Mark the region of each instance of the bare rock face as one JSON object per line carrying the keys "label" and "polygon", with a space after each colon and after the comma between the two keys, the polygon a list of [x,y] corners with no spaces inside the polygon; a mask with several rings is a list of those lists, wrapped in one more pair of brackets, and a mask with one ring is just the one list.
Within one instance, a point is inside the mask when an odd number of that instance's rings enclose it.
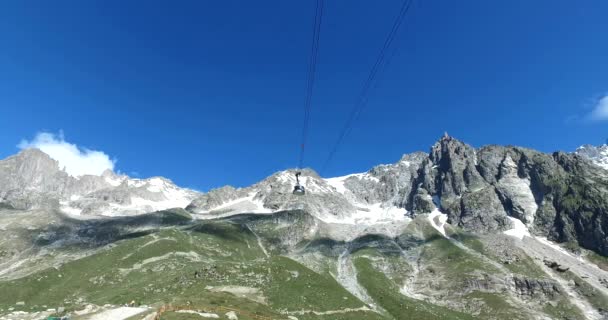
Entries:
{"label": "bare rock face", "polygon": [[410,208],[415,212],[423,213],[427,212],[431,212],[436,209],[436,205],[440,205],[434,201],[432,196],[428,192],[425,188],[420,188],[415,191],[417,192],[412,197]]}
{"label": "bare rock face", "polygon": [[530,279],[518,277],[514,277],[513,280],[516,291],[519,295],[531,297],[545,296],[551,298],[557,296],[561,291],[560,287],[556,282],[552,281],[544,280]]}
{"label": "bare rock face", "polygon": [[499,178],[495,183],[497,191],[503,201],[508,212],[513,216],[528,224],[532,224],[538,207],[533,193],[530,187],[531,183],[528,176],[520,177],[518,167],[509,154],[506,154],[499,168]]}
{"label": "bare rock face", "polygon": [[68,191],[67,189],[70,184],[70,177],[63,171],[59,169],[58,163],[39,150],[35,149],[27,149],[16,155],[0,161],[0,201],[7,203],[17,209],[28,209],[46,205],[57,205],[57,199],[61,197]]}
{"label": "bare rock face", "polygon": [[510,227],[506,212],[502,203],[498,197],[495,187],[483,178],[477,167],[477,155],[474,148],[458,140],[446,135],[431,148],[430,155],[423,165],[419,172],[416,189],[412,195],[411,209],[417,213],[422,213],[431,207],[429,199],[434,199],[433,204],[448,215],[448,222],[476,232],[487,232],[497,230],[503,230]]}
{"label": "bare rock face", "polygon": [[474,148],[458,140],[446,135],[431,147],[430,160],[436,169],[434,177],[435,178],[434,185],[436,193],[441,197],[447,199],[454,197],[461,196],[466,192],[473,192],[486,186],[487,184],[476,169],[477,159],[476,152]]}
{"label": "bare rock face", "polygon": [[311,170],[303,170],[302,183],[309,189],[304,201],[295,200],[291,194],[295,180],[294,171],[279,172],[251,187],[239,189],[228,187],[218,189],[201,196],[189,206],[190,212],[205,211],[239,199],[247,199],[257,204],[243,207],[269,211],[301,209],[325,218],[348,219],[369,211],[370,205],[382,208],[400,208],[412,216],[438,210],[448,215],[448,223],[475,233],[491,233],[512,228],[510,217],[520,219],[533,233],[560,242],[576,242],[585,247],[604,254],[608,254],[608,216],[608,174],[579,152],[575,154],[556,153],[548,154],[520,147],[490,145],[477,149],[445,134],[426,154],[421,152],[405,155],[397,163],[373,167],[369,172],[324,180]]}
{"label": "bare rock face", "polygon": [[400,207],[405,207],[409,196],[413,188],[414,182],[423,163],[428,157],[427,153],[417,152],[412,154],[404,155],[396,164],[380,165],[373,168],[362,177],[355,176],[348,178],[345,182],[346,187],[360,200],[369,203],[381,202],[391,204]]}
{"label": "bare rock face", "polygon": [[474,192],[466,193],[460,200],[461,209],[455,208],[450,208],[448,217],[452,216],[452,220],[456,222],[455,224],[459,225],[469,230],[480,233],[497,230],[504,230],[510,228],[510,223],[507,218],[503,205],[497,195],[494,186],[488,186]]}

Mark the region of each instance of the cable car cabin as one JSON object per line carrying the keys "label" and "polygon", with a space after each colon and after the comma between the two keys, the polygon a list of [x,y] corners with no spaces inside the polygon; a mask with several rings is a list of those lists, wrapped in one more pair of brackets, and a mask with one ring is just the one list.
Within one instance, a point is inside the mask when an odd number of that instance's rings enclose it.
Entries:
{"label": "cable car cabin", "polygon": [[304,187],[300,185],[296,185],[294,188],[293,193],[295,195],[301,196],[305,194],[305,189]]}
{"label": "cable car cabin", "polygon": [[299,184],[299,177],[301,174],[301,172],[296,172],[296,184],[294,187],[293,194],[296,195],[300,196],[305,194],[305,188]]}

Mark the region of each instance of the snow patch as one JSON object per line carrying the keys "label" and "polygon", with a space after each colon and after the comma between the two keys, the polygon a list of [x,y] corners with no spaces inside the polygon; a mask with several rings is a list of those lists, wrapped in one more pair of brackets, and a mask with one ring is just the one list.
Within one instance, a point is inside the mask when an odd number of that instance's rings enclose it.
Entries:
{"label": "snow patch", "polygon": [[535,239],[544,245],[545,245],[563,254],[576,259],[584,263],[584,259],[582,257],[573,255],[572,253],[563,248],[557,244],[549,240],[545,237],[534,237]]}
{"label": "snow patch", "polygon": [[445,226],[446,223],[448,218],[446,214],[441,213],[438,209],[434,209],[428,216],[428,219],[432,226],[434,228],[438,231],[445,237],[446,237]]}
{"label": "snow patch", "polygon": [[175,312],[179,313],[192,314],[198,315],[204,318],[213,318],[218,319],[219,317],[219,315],[212,313],[201,312],[190,310],[179,310]]}
{"label": "snow patch", "polygon": [[585,157],[593,163],[598,166],[608,171],[608,145],[604,143],[604,145],[597,147],[590,145],[585,145],[578,148],[575,152],[577,154]]}
{"label": "snow patch", "polygon": [[67,201],[61,201],[60,204],[60,210],[66,214],[70,215],[71,216],[78,216],[81,214],[82,210],[82,209],[70,206],[69,202]]}
{"label": "snow patch", "polygon": [[[255,199],[256,193],[252,192],[245,197],[237,198],[233,200],[228,201],[218,206],[212,208],[208,210],[201,210],[197,211],[197,215],[201,215],[200,218],[204,219],[209,217],[214,218],[222,217],[244,213],[249,213],[266,214],[273,213],[273,211],[264,207],[263,200]],[[217,215],[212,212],[227,212],[224,214]]]}
{"label": "snow patch", "polygon": [[344,184],[345,177],[338,177],[334,178],[329,178],[324,180],[328,183],[328,184],[336,189],[336,191],[342,194],[344,194],[347,190]]}
{"label": "snow patch", "polygon": [[407,216],[407,210],[403,208],[399,208],[395,206],[383,207],[382,203],[376,203],[367,205],[357,204],[358,209],[355,213],[348,216],[339,217],[334,215],[325,215],[318,217],[321,220],[328,223],[345,224],[362,225],[366,226],[394,222],[405,222],[410,220]]}
{"label": "snow patch", "polygon": [[513,228],[505,231],[503,233],[507,235],[515,237],[521,240],[526,236],[531,237],[531,234],[530,234],[528,229],[524,223],[520,220],[516,218],[510,217],[507,218],[512,221]]}
{"label": "snow patch", "polygon": [[168,183],[166,183],[163,179],[158,177],[154,177],[147,180],[147,190],[151,192],[162,192],[166,190],[171,187]]}
{"label": "snow patch", "polygon": [[118,308],[104,311],[98,314],[92,316],[89,320],[124,320],[136,315],[144,312],[148,310],[147,308],[135,307],[120,307]]}
{"label": "snow patch", "polygon": [[107,175],[105,176],[104,177],[104,181],[111,185],[112,186],[116,187],[122,184],[123,181],[126,180],[126,177],[119,177]]}
{"label": "snow patch", "polygon": [[[123,204],[115,203],[107,203],[107,207],[97,214],[104,216],[121,216],[134,215],[164,210],[174,208],[184,208],[190,204],[194,197],[193,193],[186,189],[181,189],[172,185],[168,185],[163,182],[163,186],[162,190],[157,184],[149,187],[148,191],[153,192],[149,189],[153,189],[155,193],[162,193],[161,200],[153,200],[144,198],[141,196],[130,196],[130,203]],[[71,205],[69,201],[62,201],[60,209],[65,213],[74,216],[81,215],[82,209]]]}
{"label": "snow patch", "polygon": [[345,181],[350,178],[356,178],[360,179],[369,180],[377,183],[380,182],[378,178],[371,175],[367,173],[354,173],[356,174],[351,174],[343,176],[323,179],[339,193],[345,194],[348,189],[344,186]]}

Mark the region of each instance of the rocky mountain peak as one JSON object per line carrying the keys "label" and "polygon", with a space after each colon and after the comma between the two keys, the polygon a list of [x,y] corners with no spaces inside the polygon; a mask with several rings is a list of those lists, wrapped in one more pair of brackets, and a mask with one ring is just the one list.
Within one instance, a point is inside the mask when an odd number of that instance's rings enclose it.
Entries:
{"label": "rocky mountain peak", "polygon": [[17,154],[6,159],[6,164],[15,166],[19,169],[19,173],[28,176],[39,174],[47,175],[51,173],[53,174],[61,170],[58,162],[45,153],[38,149],[33,148],[29,148],[21,151]]}
{"label": "rocky mountain peak", "polygon": [[12,207],[20,209],[48,208],[59,209],[71,214],[80,215],[120,215],[137,214],[175,207],[185,207],[198,193],[175,186],[170,180],[159,177],[147,179],[132,179],[125,175],[119,175],[108,169],[100,175],[84,175],[77,178],[70,176],[60,167],[58,162],[39,149],[25,149],[19,153],[6,159],[0,161],[0,203],[5,203]]}
{"label": "rocky mountain peak", "polygon": [[[25,149],[19,153],[4,160],[0,161],[0,202],[9,202],[10,205],[17,208],[26,208],[35,206],[45,203],[52,202],[63,194],[71,178],[59,168],[58,162],[49,157],[48,155],[37,149]],[[43,194],[47,195],[43,197],[33,197],[34,194]]]}
{"label": "rocky mountain peak", "polygon": [[445,134],[439,141],[432,146],[430,153],[429,158],[434,170],[432,170],[435,182],[434,190],[428,190],[432,192],[435,191],[440,197],[447,197],[460,196],[470,188],[476,189],[481,187],[483,183],[483,179],[476,168],[477,162],[476,150],[471,146],[459,140]]}

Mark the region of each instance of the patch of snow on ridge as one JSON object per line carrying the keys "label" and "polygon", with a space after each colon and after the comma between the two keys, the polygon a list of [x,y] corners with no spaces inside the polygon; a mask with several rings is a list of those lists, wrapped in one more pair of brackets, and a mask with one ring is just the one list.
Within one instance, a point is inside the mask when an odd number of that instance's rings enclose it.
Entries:
{"label": "patch of snow on ridge", "polygon": [[366,205],[364,206],[360,204],[357,205],[358,209],[355,213],[347,217],[339,217],[331,215],[325,215],[318,217],[321,220],[328,223],[345,224],[353,224],[370,225],[394,222],[406,222],[410,220],[407,216],[407,210],[403,208],[399,208],[394,206],[386,207],[382,207],[382,203],[375,203],[377,204]]}
{"label": "patch of snow on ridge", "polygon": [[147,180],[147,190],[151,192],[162,192],[172,187],[172,186],[167,183],[164,179],[158,177],[154,177]]}
{"label": "patch of snow on ridge", "polygon": [[434,228],[438,231],[445,237],[446,237],[445,226],[446,223],[448,218],[446,214],[441,213],[438,209],[435,209],[429,214],[428,219],[432,226]]}
{"label": "patch of snow on ridge", "polygon": [[507,235],[515,237],[521,240],[526,236],[531,237],[531,234],[530,234],[528,229],[524,223],[520,220],[516,218],[510,217],[507,218],[512,221],[513,228],[505,231],[503,233]]}
{"label": "patch of snow on ridge", "polygon": [[375,182],[379,182],[379,179],[367,173],[354,173],[356,174],[351,174],[343,176],[323,179],[339,193],[345,194],[348,190],[344,184],[347,179],[354,177],[360,179],[370,180]]}
{"label": "patch of snow on ridge", "polygon": [[[162,182],[162,188],[155,180],[154,191],[148,190],[150,192],[163,194],[154,200],[145,198],[138,195],[131,195],[128,203],[121,203],[105,202],[99,209],[95,211],[94,215],[105,216],[122,216],[140,214],[169,209],[174,208],[184,208],[189,205],[195,196],[193,191],[186,189],[182,189],[159,179],[157,180]],[[73,216],[77,216],[82,214],[83,209],[78,206],[73,204],[72,201],[77,201],[82,197],[74,197],[67,201],[60,201],[61,209],[63,212]],[[143,185],[141,180],[134,183]]]}
{"label": "patch of snow on ridge", "polygon": [[139,197],[131,197],[131,204],[123,206],[117,204],[113,205],[118,208],[133,209],[138,209],[140,208],[146,210],[149,208],[153,211],[157,211],[162,210],[173,208],[185,208],[191,201],[188,197],[181,194],[170,194],[165,196],[166,200],[159,201],[155,201],[146,199]]}
{"label": "patch of snow on ridge", "polygon": [[588,159],[593,163],[598,166],[604,169],[608,170],[608,145],[605,144],[597,147],[590,145],[584,145],[576,149],[575,153]]}
{"label": "patch of snow on ridge", "polygon": [[[225,202],[218,206],[212,208],[208,210],[200,210],[195,213],[203,216],[200,218],[207,218],[211,215],[213,218],[234,215],[242,213],[250,213],[265,214],[272,213],[273,211],[264,207],[262,200],[255,199],[256,193],[252,192],[245,197],[238,198]],[[225,212],[219,215],[212,214],[215,212]]]}
{"label": "patch of snow on ridge", "polygon": [[103,211],[101,215],[108,216],[118,216],[135,214],[139,214],[158,211],[174,208],[184,208],[191,202],[191,198],[180,195],[168,198],[166,200],[156,201],[146,199],[134,196],[129,199],[131,199],[130,204],[124,204],[110,203],[107,211]]}
{"label": "patch of snow on ridge", "polygon": [[344,183],[345,179],[350,176],[345,176],[343,177],[338,177],[325,179],[326,182],[331,186],[335,188],[338,193],[344,194],[347,190],[344,185]]}
{"label": "patch of snow on ridge", "polygon": [[60,210],[65,213],[72,216],[77,216],[81,214],[82,210],[83,209],[76,208],[69,205],[69,202],[65,201],[61,201],[60,204]]}
{"label": "patch of snow on ridge", "polygon": [[124,178],[109,176],[104,176],[104,180],[109,184],[112,186],[116,187],[120,185],[126,179]]}
{"label": "patch of snow on ridge", "polygon": [[221,318],[217,314],[213,313],[199,312],[191,310],[178,310],[177,313],[194,314],[198,315],[204,318],[212,318],[217,319]]}
{"label": "patch of snow on ridge", "polygon": [[582,262],[584,262],[583,258],[579,256],[576,256],[562,247],[556,243],[549,240],[545,237],[534,237],[535,239],[544,245],[549,247],[563,254],[576,259]]}

